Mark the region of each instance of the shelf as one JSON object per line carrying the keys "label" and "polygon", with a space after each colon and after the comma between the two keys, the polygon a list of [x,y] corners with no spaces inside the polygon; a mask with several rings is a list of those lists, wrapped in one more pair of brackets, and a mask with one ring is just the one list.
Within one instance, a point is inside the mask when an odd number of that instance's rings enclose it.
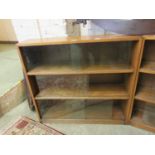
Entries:
{"label": "shelf", "polygon": [[114,65],[100,66],[94,66],[79,68],[72,67],[66,66],[56,66],[44,65],[38,66],[32,69],[28,72],[28,75],[69,75],[92,74],[97,74],[120,73],[132,73],[133,71],[134,70],[130,67],[126,65],[116,64],[117,65],[112,64]]}
{"label": "shelf", "polygon": [[35,99],[40,100],[57,99],[128,99],[129,97],[128,93],[125,88],[121,85],[117,84],[108,85],[104,85],[98,84],[99,85],[94,85],[89,88],[88,90],[84,90],[71,88],[62,88],[54,87],[45,89],[41,91],[40,92],[35,98]]}
{"label": "shelf", "polygon": [[154,132],[155,132],[155,123],[154,119],[155,121],[155,116],[151,114],[149,116],[148,112],[149,113],[148,111],[144,112],[143,110],[138,110],[140,111],[137,111],[134,115],[131,120],[131,125],[132,125],[139,128],[144,128],[142,129],[148,130]]}
{"label": "shelf", "polygon": [[57,122],[78,123],[104,123],[102,122],[111,123],[123,123],[124,119],[124,116],[121,110],[121,109],[118,105],[114,105],[113,102],[114,101],[107,101],[96,103],[98,102],[88,103],[90,104],[83,102],[85,101],[76,101],[71,100],[69,101],[65,101],[62,103],[60,103],[50,104],[43,114],[42,113],[43,118],[42,118],[44,122],[49,121]]}
{"label": "shelf", "polygon": [[150,124],[148,124],[144,122],[143,121],[143,120],[138,117],[137,118],[136,116],[132,118],[130,122],[130,124],[138,128],[140,128],[154,132],[155,132],[155,127]]}
{"label": "shelf", "polygon": [[155,91],[153,92],[152,93],[153,90],[148,89],[150,88],[144,88],[146,89],[142,89],[136,94],[135,99],[146,102],[153,104],[155,104]]}
{"label": "shelf", "polygon": [[140,72],[142,73],[155,74],[155,62],[146,62],[148,63],[144,63],[143,67],[141,67]]}

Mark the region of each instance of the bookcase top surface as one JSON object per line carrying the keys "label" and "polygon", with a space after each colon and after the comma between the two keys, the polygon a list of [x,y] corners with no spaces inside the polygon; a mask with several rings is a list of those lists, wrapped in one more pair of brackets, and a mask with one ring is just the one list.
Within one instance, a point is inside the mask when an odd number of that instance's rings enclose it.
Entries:
{"label": "bookcase top surface", "polygon": [[155,35],[145,35],[142,37],[146,40],[155,40]]}
{"label": "bookcase top surface", "polygon": [[66,37],[61,37],[46,39],[41,39],[31,40],[20,42],[16,45],[19,47],[23,47],[36,46],[55,45],[68,44],[87,43],[104,42],[123,41],[136,41],[140,39],[140,37],[139,36],[135,36],[119,35],[101,35],[99,36],[82,36]]}

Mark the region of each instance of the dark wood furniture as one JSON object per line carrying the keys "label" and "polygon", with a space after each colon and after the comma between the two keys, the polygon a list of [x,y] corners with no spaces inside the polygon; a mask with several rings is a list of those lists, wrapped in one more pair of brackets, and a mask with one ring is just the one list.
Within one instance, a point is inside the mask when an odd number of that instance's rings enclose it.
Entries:
{"label": "dark wood furniture", "polygon": [[130,115],[132,107],[133,96],[136,88],[136,84],[137,72],[140,59],[142,41],[141,37],[136,36],[112,35],[105,36],[77,37],[56,38],[56,39],[30,41],[18,43],[19,53],[21,60],[28,87],[39,121],[86,123],[107,123],[122,124],[130,122]]}

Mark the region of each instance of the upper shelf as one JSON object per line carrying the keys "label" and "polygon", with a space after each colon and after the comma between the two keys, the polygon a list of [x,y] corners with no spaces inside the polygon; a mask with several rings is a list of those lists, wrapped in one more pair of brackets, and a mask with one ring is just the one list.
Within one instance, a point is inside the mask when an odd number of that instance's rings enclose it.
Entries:
{"label": "upper shelf", "polygon": [[146,103],[155,104],[155,96],[154,91],[149,89],[150,88],[144,88],[146,89],[142,89],[136,94],[135,99],[146,102]]}
{"label": "upper shelf", "polygon": [[104,42],[122,41],[137,41],[141,38],[138,36],[134,36],[118,35],[101,35],[103,36],[99,35],[101,36],[92,36],[70,37],[53,38],[51,39],[39,39],[26,41],[18,43],[17,46],[22,47],[37,46],[52,45],[69,44],[87,43]]}
{"label": "upper shelf", "polygon": [[100,65],[85,67],[81,67],[77,68],[68,66],[60,66],[44,65],[40,65],[36,67],[35,67],[28,72],[28,75],[74,75],[91,74],[105,74],[112,73],[110,74],[121,73],[132,73],[133,71],[134,70],[130,67],[126,65],[121,64],[117,64],[115,65],[110,65],[98,66]]}
{"label": "upper shelf", "polygon": [[140,69],[141,74],[142,73],[155,74],[155,62],[149,62],[145,63]]}

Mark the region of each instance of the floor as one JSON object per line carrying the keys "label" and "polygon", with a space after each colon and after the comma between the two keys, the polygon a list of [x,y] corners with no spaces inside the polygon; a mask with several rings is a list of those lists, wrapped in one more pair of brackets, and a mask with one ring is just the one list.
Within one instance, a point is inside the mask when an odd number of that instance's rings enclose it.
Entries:
{"label": "floor", "polygon": [[[93,124],[66,124],[54,123],[52,124],[47,124],[50,126],[68,135],[152,135],[153,133],[140,129],[126,125],[111,125]],[[25,101],[9,112],[4,115],[4,116],[0,118],[0,133],[3,133],[5,129],[6,129],[20,118],[20,117],[25,116],[26,116],[32,119],[36,119],[36,116],[34,112],[33,112],[29,109],[27,101]]]}
{"label": "floor", "polygon": [[17,49],[15,45],[13,44],[0,44],[0,76],[0,96],[4,95],[5,93],[17,84],[17,83],[23,79],[23,73],[22,73],[20,61],[17,53]]}

